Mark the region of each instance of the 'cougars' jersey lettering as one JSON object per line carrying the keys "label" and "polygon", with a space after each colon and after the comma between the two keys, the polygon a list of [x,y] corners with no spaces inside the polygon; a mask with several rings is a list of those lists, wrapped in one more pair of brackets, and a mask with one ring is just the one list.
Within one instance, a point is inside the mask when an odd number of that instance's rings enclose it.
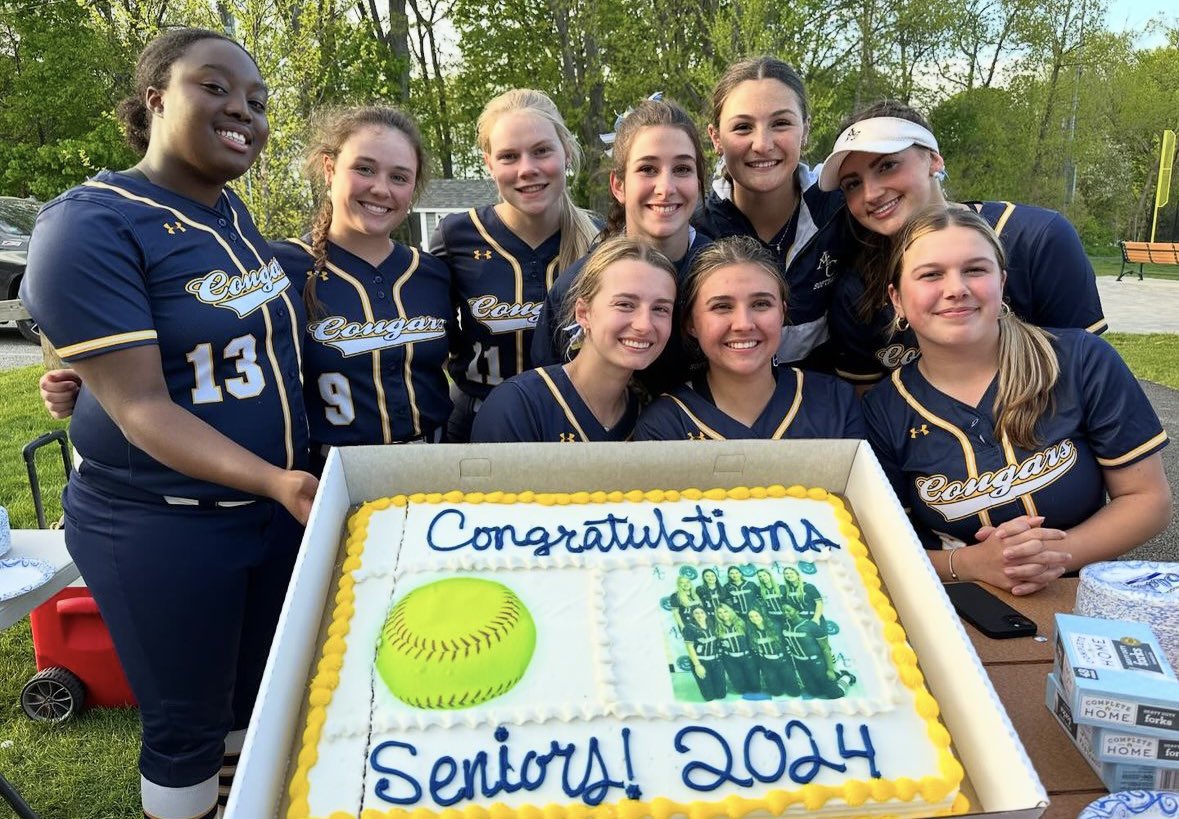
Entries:
{"label": "'cougars' jersey lettering", "polygon": [[964,481],[952,480],[943,475],[914,478],[914,483],[920,498],[948,521],[975,515],[984,510],[1012,502],[1022,495],[1037,491],[1059,479],[1077,462],[1077,451],[1072,442],[1066,439],[1015,464],[993,471],[985,471]]}
{"label": "'cougars' jersey lettering", "polygon": [[534,330],[544,302],[506,303],[489,294],[467,299],[472,316],[494,334],[499,334],[523,330]]}
{"label": "'cougars' jersey lettering", "polygon": [[272,258],[268,264],[256,270],[251,270],[242,275],[231,275],[222,270],[214,270],[207,275],[189,282],[186,286],[186,290],[197,297],[203,303],[232,310],[240,317],[245,317],[287,289],[290,283],[278,261]]}
{"label": "'cougars' jersey lettering", "polygon": [[380,349],[386,349],[406,344],[445,337],[445,319],[431,316],[415,316],[410,318],[383,319],[375,321],[350,321],[341,316],[331,316],[308,325],[308,332],[314,340],[328,345],[338,350],[345,356],[352,356]]}

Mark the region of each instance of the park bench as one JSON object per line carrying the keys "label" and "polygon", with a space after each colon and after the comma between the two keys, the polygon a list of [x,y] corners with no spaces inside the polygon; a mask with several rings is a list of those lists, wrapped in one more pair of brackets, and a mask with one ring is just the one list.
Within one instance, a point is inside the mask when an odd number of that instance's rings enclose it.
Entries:
{"label": "park bench", "polygon": [[1173,242],[1148,242],[1120,241],[1123,261],[1122,268],[1116,281],[1120,281],[1126,273],[1126,264],[1138,264],[1138,279],[1143,280],[1142,266],[1147,263],[1156,264],[1179,264],[1179,243]]}

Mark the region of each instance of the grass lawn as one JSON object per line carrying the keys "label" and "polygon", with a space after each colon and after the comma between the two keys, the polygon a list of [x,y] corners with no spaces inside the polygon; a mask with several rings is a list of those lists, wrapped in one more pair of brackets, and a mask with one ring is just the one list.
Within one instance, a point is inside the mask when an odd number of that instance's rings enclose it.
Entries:
{"label": "grass lawn", "polygon": [[[1097,276],[1117,276],[1122,269],[1122,262],[1120,254],[1112,256],[1089,256]],[[1143,275],[1148,278],[1179,280],[1179,265],[1154,265],[1148,264],[1143,266]],[[1127,276],[1137,277],[1138,265],[1126,265]]]}
{"label": "grass lawn", "polygon": [[[19,790],[36,811],[47,819],[111,819],[138,816],[138,777],[136,766],[138,743],[138,718],[135,710],[93,710],[61,726],[49,727],[29,721],[18,706],[21,687],[36,671],[28,620],[0,634],[0,770]],[[34,528],[36,524],[21,451],[24,445],[46,431],[65,425],[53,421],[42,411],[35,387],[42,368],[36,366],[0,373],[0,395],[5,396],[0,411],[0,503],[8,507],[14,528]],[[1105,334],[1139,377],[1179,389],[1179,335]],[[60,518],[60,494],[63,481],[61,462],[55,448],[45,447],[37,458],[49,520]],[[0,806],[0,818],[10,815]]]}
{"label": "grass lawn", "polygon": [[[28,619],[0,634],[0,772],[13,784],[38,814],[47,819],[112,819],[139,816],[137,760],[138,747],[138,714],[132,709],[93,710],[61,726],[47,726],[27,720],[19,706],[19,694],[24,684],[36,671]],[[36,366],[0,373],[0,485],[0,504],[8,508],[13,528],[35,528],[37,524],[21,451],[26,443],[53,429],[66,427],[64,423],[53,421],[41,408],[36,386],[42,368]],[[64,477],[59,451],[55,445],[39,449],[37,463],[48,520],[55,521],[61,516],[60,498]],[[0,817],[12,816],[6,806],[0,806]]]}
{"label": "grass lawn", "polygon": [[1137,377],[1179,390],[1179,335],[1169,334],[1143,334],[1107,333],[1102,336],[1117,349]]}

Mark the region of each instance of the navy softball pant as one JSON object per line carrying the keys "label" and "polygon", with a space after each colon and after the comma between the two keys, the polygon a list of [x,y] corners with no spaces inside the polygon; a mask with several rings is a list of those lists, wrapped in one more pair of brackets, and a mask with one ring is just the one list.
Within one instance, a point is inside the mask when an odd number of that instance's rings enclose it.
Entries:
{"label": "navy softball pant", "polygon": [[167,788],[188,787],[216,775],[221,767],[226,733],[247,727],[303,530],[279,504],[265,500],[230,508],[169,505],[160,501],[133,500],[103,492],[74,473],[63,498],[66,546],[98,604],[140,707],[143,732],[139,766],[144,779]]}

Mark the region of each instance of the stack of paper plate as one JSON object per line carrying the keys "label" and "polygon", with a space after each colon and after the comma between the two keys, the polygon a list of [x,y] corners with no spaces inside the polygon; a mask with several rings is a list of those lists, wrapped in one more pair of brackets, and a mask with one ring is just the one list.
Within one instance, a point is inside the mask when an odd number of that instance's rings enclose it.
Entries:
{"label": "stack of paper plate", "polygon": [[1091,564],[1081,570],[1076,602],[1075,613],[1098,618],[1135,621],[1149,625],[1158,639],[1172,667],[1179,668],[1179,564],[1150,561],[1115,561]]}
{"label": "stack of paper plate", "polygon": [[1077,819],[1176,819],[1179,815],[1179,794],[1163,791],[1123,791],[1102,797],[1088,805],[1079,815]]}

